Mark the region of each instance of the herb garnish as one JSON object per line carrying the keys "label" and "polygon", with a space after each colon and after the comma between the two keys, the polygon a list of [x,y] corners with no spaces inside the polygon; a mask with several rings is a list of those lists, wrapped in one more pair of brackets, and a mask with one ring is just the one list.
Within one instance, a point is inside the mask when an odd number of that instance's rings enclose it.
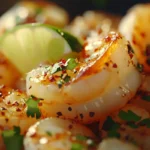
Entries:
{"label": "herb garnish", "polygon": [[46,131],[46,132],[48,136],[52,136],[52,133],[50,131]]}
{"label": "herb garnish", "polygon": [[28,117],[31,116],[32,117],[36,117],[36,119],[39,119],[41,117],[41,113],[39,109],[38,105],[40,101],[40,99],[38,99],[36,100],[34,96],[30,96],[26,103],[27,105],[27,112],[26,112]]}
{"label": "herb garnish", "polygon": [[143,95],[142,98],[142,100],[150,102],[150,95]]}
{"label": "herb garnish", "polygon": [[138,63],[137,66],[137,68],[139,72],[143,72],[143,67],[144,69],[143,65]]}
{"label": "herb garnish", "polygon": [[83,150],[84,148],[84,146],[78,143],[72,143],[72,145],[71,150]]}
{"label": "herb garnish", "polygon": [[129,110],[126,112],[122,110],[121,110],[118,115],[122,120],[132,122],[136,122],[141,120],[141,117],[137,115],[133,112],[130,110]]}
{"label": "herb garnish", "polygon": [[4,143],[6,147],[6,150],[13,150],[11,149],[17,150],[21,150],[23,147],[23,135],[20,134],[20,127],[17,127],[15,125],[13,130],[6,130],[2,132],[2,136]]}

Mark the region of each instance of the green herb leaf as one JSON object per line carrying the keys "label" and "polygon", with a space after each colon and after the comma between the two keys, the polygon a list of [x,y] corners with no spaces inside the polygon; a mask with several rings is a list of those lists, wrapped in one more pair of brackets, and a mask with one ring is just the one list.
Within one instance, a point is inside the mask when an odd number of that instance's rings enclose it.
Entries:
{"label": "green herb leaf", "polygon": [[146,125],[149,129],[150,127],[150,118],[145,118],[147,119],[142,119],[144,120],[140,121],[139,125],[143,125],[141,126]]}
{"label": "green herb leaf", "polygon": [[130,122],[129,122],[126,124],[132,128],[135,128],[133,129],[140,127],[134,123]]}
{"label": "green herb leaf", "polygon": [[139,72],[143,72],[143,65],[138,63],[137,66],[137,68]]}
{"label": "green herb leaf", "polygon": [[76,135],[76,140],[82,141],[86,141],[88,138],[86,136],[80,135]]}
{"label": "green herb leaf", "polygon": [[129,112],[126,112],[122,110],[121,110],[118,115],[122,120],[128,121],[131,122],[129,121],[134,122],[136,122],[141,120],[141,117],[137,115],[133,112],[130,110],[127,111]]}
{"label": "green herb leaf", "polygon": [[70,81],[71,77],[67,75],[64,79],[63,79],[65,83],[68,83]]}
{"label": "green herb leaf", "polygon": [[21,150],[23,147],[23,135],[20,135],[20,127],[14,127],[14,130],[6,130],[2,132],[2,136],[4,143],[6,147],[6,150],[13,150],[11,149],[17,150]]}
{"label": "green herb leaf", "polygon": [[82,145],[78,143],[72,143],[72,145],[71,150],[83,150],[84,149],[83,145]]}
{"label": "green herb leaf", "polygon": [[73,70],[78,64],[74,58],[70,58],[68,59],[67,70]]}
{"label": "green herb leaf", "polygon": [[150,95],[144,95],[143,97],[142,95],[142,100],[150,102]]}
{"label": "green herb leaf", "polygon": [[27,112],[26,112],[28,117],[31,116],[32,117],[36,117],[36,119],[39,119],[41,117],[41,113],[39,109],[38,105],[40,101],[41,100],[34,100],[34,97],[32,96],[27,100],[26,105],[27,103]]}
{"label": "green herb leaf", "polygon": [[104,123],[102,129],[106,131],[114,129],[112,130],[116,129],[115,130],[119,129],[120,125],[112,120],[113,119],[109,116],[108,118],[107,116],[107,119]]}
{"label": "green herb leaf", "polygon": [[120,133],[118,131],[114,130],[110,130],[108,133],[108,137],[113,137],[120,138]]}
{"label": "green herb leaf", "polygon": [[52,136],[52,133],[49,131],[46,132],[48,136]]}

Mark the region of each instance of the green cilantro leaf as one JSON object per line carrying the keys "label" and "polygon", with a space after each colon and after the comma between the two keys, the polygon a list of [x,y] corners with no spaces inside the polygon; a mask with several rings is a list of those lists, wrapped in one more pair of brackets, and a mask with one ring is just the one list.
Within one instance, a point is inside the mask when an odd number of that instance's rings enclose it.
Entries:
{"label": "green cilantro leaf", "polygon": [[149,129],[150,127],[150,118],[145,118],[147,119],[142,119],[144,120],[140,121],[139,125],[146,125]]}
{"label": "green cilantro leaf", "polygon": [[126,112],[122,110],[121,110],[118,115],[122,120],[128,121],[131,122],[129,121],[134,122],[132,121],[136,122],[141,120],[141,117],[137,115],[133,112],[130,110],[127,111],[129,112]]}
{"label": "green cilantro leaf", "polygon": [[52,133],[49,131],[46,132],[48,136],[52,136]]}
{"label": "green cilantro leaf", "polygon": [[137,66],[137,68],[139,72],[143,72],[143,65],[138,63]]}
{"label": "green cilantro leaf", "polygon": [[65,83],[68,83],[70,81],[71,77],[67,75],[64,79],[63,79]]}
{"label": "green cilantro leaf", "polygon": [[110,116],[108,117],[107,118],[103,125],[102,129],[106,131],[114,129],[118,129],[120,126],[118,123],[114,122]]}
{"label": "green cilantro leaf", "polygon": [[109,131],[108,132],[108,137],[113,137],[120,138],[120,133],[116,130],[111,130]]}
{"label": "green cilantro leaf", "polygon": [[87,136],[79,135],[80,134],[76,135],[76,140],[83,141],[85,141],[89,138],[85,137]]}
{"label": "green cilantro leaf", "polygon": [[84,149],[83,145],[82,145],[78,143],[72,143],[72,145],[71,150],[83,150]]}
{"label": "green cilantro leaf", "polygon": [[41,117],[41,113],[39,109],[38,105],[40,101],[41,100],[34,100],[34,97],[33,96],[29,97],[29,98],[26,103],[27,105],[27,112],[26,112],[28,117],[31,116],[32,117],[36,117],[36,119],[39,119]]}
{"label": "green cilantro leaf", "polygon": [[68,62],[67,65],[67,70],[73,70],[78,64],[74,58],[69,58],[67,62]]}
{"label": "green cilantro leaf", "polygon": [[144,95],[143,97],[142,95],[142,100],[150,102],[150,95]]}
{"label": "green cilantro leaf", "polygon": [[132,128],[134,128],[132,129],[138,128],[138,124],[137,126],[136,124],[132,122],[128,122],[127,125]]}
{"label": "green cilantro leaf", "polygon": [[20,134],[20,127],[14,127],[14,129],[12,130],[6,130],[2,132],[2,136],[4,143],[6,147],[6,150],[12,150],[12,148],[15,150],[21,150],[23,147],[23,135]]}

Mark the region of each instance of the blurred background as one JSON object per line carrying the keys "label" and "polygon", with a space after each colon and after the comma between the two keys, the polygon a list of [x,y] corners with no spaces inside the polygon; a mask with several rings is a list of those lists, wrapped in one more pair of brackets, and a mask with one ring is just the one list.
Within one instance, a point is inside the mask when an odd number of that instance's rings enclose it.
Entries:
{"label": "blurred background", "polygon": [[[139,3],[141,3],[150,2],[150,0],[48,0],[54,2],[66,9],[69,12],[71,17],[73,17],[79,14],[81,14],[86,10],[93,10],[91,9],[98,10],[105,10],[112,13],[124,15],[128,8],[129,8],[133,5]],[[12,6],[20,0],[1,0],[0,11],[0,15],[2,14]],[[39,0],[35,0],[33,1],[37,1]],[[33,0],[29,0],[31,1]]]}

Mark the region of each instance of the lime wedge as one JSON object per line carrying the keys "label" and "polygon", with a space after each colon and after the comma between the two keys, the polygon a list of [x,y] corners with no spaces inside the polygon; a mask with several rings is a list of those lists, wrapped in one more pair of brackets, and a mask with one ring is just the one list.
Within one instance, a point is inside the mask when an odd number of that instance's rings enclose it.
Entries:
{"label": "lime wedge", "polygon": [[76,52],[80,52],[82,48],[82,47],[79,41],[74,37],[68,33],[65,32],[60,29],[48,25],[40,24],[25,24],[27,25],[23,25],[17,26],[11,30],[7,32],[1,37],[0,38],[0,49],[5,56],[15,65],[22,74],[24,74],[31,70],[38,65],[43,62],[48,62],[53,63],[57,61],[62,58],[65,58],[70,56],[72,57]]}

